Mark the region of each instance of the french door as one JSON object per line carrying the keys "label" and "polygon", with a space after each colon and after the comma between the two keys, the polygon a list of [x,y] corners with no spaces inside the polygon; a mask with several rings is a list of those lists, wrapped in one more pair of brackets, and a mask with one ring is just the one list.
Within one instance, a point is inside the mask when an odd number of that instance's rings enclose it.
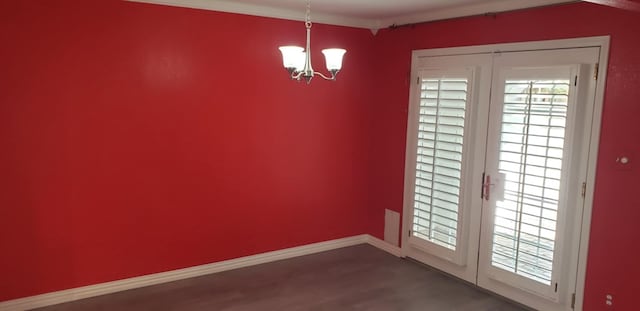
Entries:
{"label": "french door", "polygon": [[575,297],[580,237],[591,132],[599,47],[445,55],[414,58],[412,96],[409,113],[405,183],[405,226],[407,233],[403,238],[403,254],[418,260],[479,286],[539,310],[571,310]]}

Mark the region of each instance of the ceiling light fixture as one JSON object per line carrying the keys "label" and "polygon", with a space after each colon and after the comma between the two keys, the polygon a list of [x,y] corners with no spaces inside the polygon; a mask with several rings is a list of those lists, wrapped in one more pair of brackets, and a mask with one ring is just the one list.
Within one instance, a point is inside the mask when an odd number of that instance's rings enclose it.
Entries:
{"label": "ceiling light fixture", "polygon": [[310,41],[310,34],[312,25],[310,15],[310,0],[307,0],[306,14],[305,18],[306,34],[306,50],[298,46],[284,46],[278,47],[282,54],[284,66],[290,74],[291,78],[299,81],[302,76],[308,85],[315,74],[327,80],[336,80],[336,74],[341,70],[343,56],[346,52],[346,49],[336,48],[325,49],[321,51],[325,55],[326,67],[331,74],[330,78],[321,73],[314,71],[311,64]]}

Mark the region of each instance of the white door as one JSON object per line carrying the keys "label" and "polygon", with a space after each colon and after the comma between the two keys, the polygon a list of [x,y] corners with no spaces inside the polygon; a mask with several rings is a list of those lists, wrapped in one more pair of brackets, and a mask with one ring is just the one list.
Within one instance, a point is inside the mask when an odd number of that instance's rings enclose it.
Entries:
{"label": "white door", "polygon": [[405,211],[405,217],[405,226],[408,230],[403,242],[405,255],[419,260],[470,282],[476,281],[479,226],[480,209],[472,207],[482,204],[479,187],[475,187],[482,174],[476,169],[483,166],[484,159],[475,155],[479,152],[484,153],[486,129],[480,134],[476,129],[486,127],[487,112],[491,75],[491,55],[455,56],[431,57],[413,65],[418,69],[415,83],[418,87],[413,88],[407,142],[407,170],[405,180],[405,194]]}
{"label": "white door", "polygon": [[506,53],[494,57],[492,92],[486,157],[483,212],[478,275],[478,285],[541,310],[570,310],[575,286],[580,221],[582,216],[582,186],[586,179],[588,134],[590,130],[591,110],[595,92],[594,70],[599,56],[598,48]]}
{"label": "white door", "polygon": [[408,128],[405,182],[405,226],[407,233],[403,240],[403,254],[494,292],[540,310],[571,310],[575,291],[583,202],[582,191],[586,176],[593,107],[596,85],[594,78],[599,56],[599,47],[430,57],[414,59],[413,70],[416,80],[412,89]]}

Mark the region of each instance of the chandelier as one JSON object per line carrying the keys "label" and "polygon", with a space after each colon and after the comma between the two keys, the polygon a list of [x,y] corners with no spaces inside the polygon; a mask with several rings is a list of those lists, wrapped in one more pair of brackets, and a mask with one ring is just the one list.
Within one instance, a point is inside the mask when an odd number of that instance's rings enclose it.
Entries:
{"label": "chandelier", "polygon": [[346,49],[334,48],[321,50],[325,57],[326,66],[331,75],[330,77],[318,72],[314,71],[311,64],[310,41],[310,34],[312,25],[310,15],[310,0],[307,1],[305,21],[306,31],[306,50],[298,46],[284,46],[278,47],[282,54],[284,67],[289,73],[292,79],[299,80],[302,78],[309,84],[315,74],[327,80],[336,80],[336,74],[341,70],[343,56],[346,52]]}

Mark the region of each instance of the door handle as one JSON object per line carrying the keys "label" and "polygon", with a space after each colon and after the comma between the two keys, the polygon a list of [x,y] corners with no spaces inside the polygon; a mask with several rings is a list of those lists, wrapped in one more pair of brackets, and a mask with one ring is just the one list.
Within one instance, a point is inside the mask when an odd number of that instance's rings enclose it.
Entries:
{"label": "door handle", "polygon": [[483,188],[483,198],[488,201],[490,200],[491,187],[495,184],[491,183],[491,175],[487,174],[486,174],[484,179]]}
{"label": "door handle", "polygon": [[506,178],[506,174],[498,172],[496,173],[497,177],[492,183],[492,178],[490,174],[483,173],[483,181],[482,185],[481,198],[489,201],[492,194],[492,189],[495,185],[497,188],[493,190],[498,192],[494,193],[498,195],[497,200],[504,200],[504,193],[505,189],[504,186]]}

